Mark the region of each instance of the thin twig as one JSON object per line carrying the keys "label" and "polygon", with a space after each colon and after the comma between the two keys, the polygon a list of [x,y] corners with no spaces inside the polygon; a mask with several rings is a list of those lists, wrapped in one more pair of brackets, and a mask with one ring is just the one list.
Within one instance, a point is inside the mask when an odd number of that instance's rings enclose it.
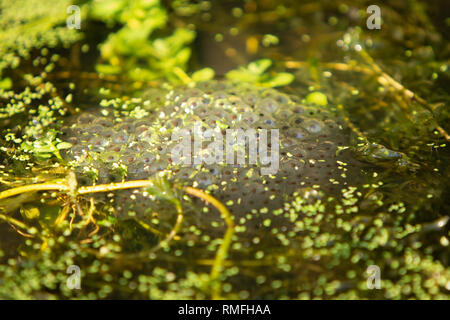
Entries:
{"label": "thin twig", "polygon": [[[322,67],[340,71],[349,71],[358,72],[370,75],[377,75],[377,81],[383,86],[388,85],[400,92],[407,98],[413,101],[416,101],[431,113],[432,109],[424,99],[405,87],[380,68],[366,51],[362,50],[358,52],[365,61],[372,68],[342,63],[319,63]],[[302,61],[288,61],[284,63],[287,68],[296,69],[304,68],[308,66],[308,62]],[[436,129],[447,141],[450,141],[450,135],[437,123],[435,123]]]}
{"label": "thin twig", "polygon": [[[400,83],[394,79],[388,74],[381,69],[376,63],[372,57],[364,50],[360,50],[359,53],[360,55],[365,61],[368,64],[374,69],[375,73],[379,75],[378,82],[383,85],[386,84],[390,85],[391,87],[400,92],[407,98],[411,100],[416,101],[426,109],[432,113],[432,109],[426,101],[416,94],[410,90],[406,88]],[[448,141],[450,141],[450,136],[439,124],[435,123],[436,128],[441,135]]]}

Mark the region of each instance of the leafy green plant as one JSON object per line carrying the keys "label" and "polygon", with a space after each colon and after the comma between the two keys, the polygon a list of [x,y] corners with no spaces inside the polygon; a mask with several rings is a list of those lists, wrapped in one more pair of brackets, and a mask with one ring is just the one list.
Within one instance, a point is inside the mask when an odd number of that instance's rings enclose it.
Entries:
{"label": "leafy green plant", "polygon": [[246,82],[258,84],[267,87],[275,87],[284,86],[290,84],[294,80],[294,76],[292,74],[283,72],[279,73],[272,72],[268,72],[268,70],[272,65],[272,61],[269,59],[261,59],[256,61],[252,62],[246,66],[241,67],[236,70],[232,70],[227,73],[226,77],[230,80],[238,82]]}
{"label": "leafy green plant", "polygon": [[176,206],[180,206],[180,201],[175,191],[176,189],[173,187],[165,176],[161,177],[156,177],[152,179],[152,184],[146,187],[147,191],[158,199],[167,201],[172,203]]}
{"label": "leafy green plant", "polygon": [[186,82],[180,74],[180,69],[183,73],[191,56],[191,50],[189,46],[194,40],[196,35],[195,31],[184,27],[176,28],[172,34],[164,37],[155,35],[155,30],[166,30],[168,17],[166,10],[159,0],[145,1],[109,0],[100,2],[92,2],[90,8],[90,16],[94,19],[100,20],[110,25],[123,25],[118,31],[109,35],[105,42],[100,45],[102,63],[97,65],[97,71],[108,74],[120,74],[125,73],[133,80],[149,81],[164,78],[172,82]]}
{"label": "leafy green plant", "polygon": [[14,69],[18,67],[22,59],[30,59],[32,49],[52,48],[62,44],[66,47],[81,38],[81,33],[74,29],[69,29],[65,24],[67,17],[67,7],[71,5],[71,0],[51,0],[47,1],[35,0],[0,0],[0,89],[7,89],[11,88],[13,84],[12,80],[4,75],[5,71],[9,68]]}
{"label": "leafy green plant", "polygon": [[21,149],[26,152],[32,154],[38,158],[45,159],[52,158],[50,157],[55,156],[58,160],[62,161],[63,160],[59,151],[71,148],[72,146],[70,143],[62,141],[57,137],[57,131],[51,129],[47,132],[45,136],[39,139],[35,140],[31,142],[27,141],[22,142]]}

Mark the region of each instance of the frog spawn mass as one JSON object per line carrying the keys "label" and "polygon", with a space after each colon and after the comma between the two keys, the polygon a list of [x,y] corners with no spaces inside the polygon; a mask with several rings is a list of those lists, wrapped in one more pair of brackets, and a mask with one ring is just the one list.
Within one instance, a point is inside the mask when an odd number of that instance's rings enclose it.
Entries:
{"label": "frog spawn mass", "polygon": [[[239,217],[256,210],[279,209],[295,191],[318,187],[327,194],[337,195],[344,186],[362,183],[364,177],[362,173],[363,165],[355,159],[346,147],[349,143],[349,133],[344,123],[340,121],[328,107],[304,105],[298,97],[282,93],[274,89],[261,88],[255,86],[212,81],[207,83],[200,83],[194,88],[183,87],[172,90],[150,89],[132,107],[114,103],[86,111],[73,118],[63,130],[65,139],[72,144],[72,148],[66,153],[66,157],[74,164],[80,184],[106,183],[127,180],[146,179],[162,172],[172,181],[206,190],[228,206],[233,213]],[[191,165],[175,164],[172,158],[172,150],[179,142],[171,139],[173,133],[185,128],[193,133],[193,123],[200,121],[203,130],[214,129],[225,135],[226,129],[261,130],[279,129],[279,169],[274,175],[262,175],[260,164],[239,164],[219,163],[208,165],[204,163]],[[142,216],[154,209],[155,199],[143,189],[117,191],[105,201],[113,204],[115,213],[120,217],[132,215]],[[269,137],[268,154],[272,152]],[[210,143],[205,141],[203,148]],[[248,161],[248,145],[246,155]]]}

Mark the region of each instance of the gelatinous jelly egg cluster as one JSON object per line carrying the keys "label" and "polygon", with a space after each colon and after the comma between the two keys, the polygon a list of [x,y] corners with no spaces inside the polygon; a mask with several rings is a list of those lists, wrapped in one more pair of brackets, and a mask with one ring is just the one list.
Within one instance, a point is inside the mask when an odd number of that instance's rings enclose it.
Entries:
{"label": "gelatinous jelly egg cluster", "polygon": [[[299,97],[282,93],[276,90],[247,85],[216,81],[197,84],[195,88],[185,87],[168,90],[152,88],[131,104],[111,103],[85,111],[70,121],[63,131],[65,140],[73,145],[65,156],[74,163],[80,184],[106,183],[127,180],[146,179],[156,174],[164,173],[170,180],[206,190],[231,208],[234,214],[244,214],[265,208],[275,209],[281,206],[294,191],[305,188],[319,188],[328,194],[337,194],[339,190],[348,184],[362,182],[361,165],[345,147],[349,145],[349,134],[343,122],[339,121],[328,106],[305,105]],[[225,135],[227,129],[279,130],[279,170],[273,175],[261,175],[261,163],[251,164],[224,163],[206,164],[175,164],[172,158],[172,150],[179,142],[171,139],[173,133],[181,129],[191,130],[193,142],[195,135],[193,128],[194,122],[201,123],[202,132],[208,129],[218,130]],[[116,213],[120,216],[142,215],[151,210],[155,200],[145,190],[118,190],[108,202],[113,202]],[[268,153],[272,152],[269,138],[268,138]]]}

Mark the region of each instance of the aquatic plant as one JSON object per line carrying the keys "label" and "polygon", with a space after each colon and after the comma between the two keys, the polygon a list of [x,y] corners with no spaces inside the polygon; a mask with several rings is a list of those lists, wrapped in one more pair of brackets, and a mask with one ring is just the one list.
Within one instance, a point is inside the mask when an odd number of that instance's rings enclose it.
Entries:
{"label": "aquatic plant", "polygon": [[[216,298],[239,299],[448,299],[450,291],[448,202],[449,181],[448,44],[439,22],[443,13],[423,1],[387,1],[382,11],[390,27],[374,31],[364,30],[366,0],[341,3],[248,1],[232,7],[221,1],[81,1],[82,30],[65,28],[67,1],[0,1],[1,72],[0,112],[0,218],[0,297],[12,299],[103,299],[107,298],[192,299]],[[178,166],[169,162],[170,134],[203,118],[203,128],[280,128],[280,169],[275,175],[261,176],[259,164],[248,166]],[[381,289],[369,290],[367,269],[374,264],[381,269]],[[73,265],[81,267],[81,288],[73,291],[68,285],[69,271]],[[226,81],[211,81],[224,74]]]}

